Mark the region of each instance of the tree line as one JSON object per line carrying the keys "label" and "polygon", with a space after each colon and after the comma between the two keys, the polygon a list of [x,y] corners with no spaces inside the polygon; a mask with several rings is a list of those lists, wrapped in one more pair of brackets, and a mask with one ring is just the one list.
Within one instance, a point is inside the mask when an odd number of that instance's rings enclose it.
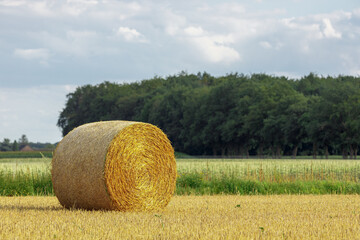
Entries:
{"label": "tree line", "polygon": [[13,142],[8,138],[4,138],[2,142],[0,142],[0,151],[4,152],[13,151],[18,151],[20,150],[27,145],[34,149],[40,149],[53,150],[55,147],[55,145],[50,143],[41,143],[37,142],[37,143],[30,142],[25,134],[24,134],[17,140],[19,141],[15,140]]}
{"label": "tree line", "polygon": [[28,145],[29,142],[28,139],[24,133],[18,141],[14,140],[12,143],[11,140],[8,138],[3,138],[5,139],[1,142],[0,143],[0,151],[17,151],[24,147],[24,146]]}
{"label": "tree line", "polygon": [[360,78],[352,76],[323,77],[312,73],[297,80],[281,76],[262,74],[254,74],[248,75],[233,73],[225,76],[215,77],[207,73],[190,74],[183,72],[167,77],[156,77],[138,82],[121,84],[106,82],[96,85],[87,85],[79,87],[67,96],[65,108],[61,111],[57,124],[65,135],[74,128],[88,122],[111,120],[130,120],[148,122],[156,125],[164,131],[172,142],[175,150],[193,155],[204,155],[243,156],[256,155],[260,157],[269,156],[278,158],[284,155],[311,155],[315,158],[320,154],[327,158],[330,154],[341,155],[345,158],[356,158],[360,139]]}

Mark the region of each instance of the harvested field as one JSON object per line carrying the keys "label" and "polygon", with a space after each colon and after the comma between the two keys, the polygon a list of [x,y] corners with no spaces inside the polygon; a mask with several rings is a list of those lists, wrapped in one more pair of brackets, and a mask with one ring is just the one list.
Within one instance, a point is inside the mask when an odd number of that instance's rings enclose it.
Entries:
{"label": "harvested field", "polygon": [[166,208],[160,211],[143,213],[128,212],[71,210],[65,209],[60,205],[55,197],[0,197],[0,239],[133,239],[273,239],[360,239],[360,197],[356,195],[322,195],[318,196],[310,195],[236,196],[174,196]]}

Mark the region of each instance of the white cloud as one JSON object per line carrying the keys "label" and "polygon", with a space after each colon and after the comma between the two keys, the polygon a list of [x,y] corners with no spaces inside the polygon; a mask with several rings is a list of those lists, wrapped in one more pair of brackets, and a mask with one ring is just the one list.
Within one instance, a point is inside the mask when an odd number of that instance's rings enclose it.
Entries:
{"label": "white cloud", "polygon": [[352,16],[353,15],[357,17],[360,17],[360,8],[356,8],[358,9],[354,9],[352,12]]}
{"label": "white cloud", "polygon": [[[194,1],[190,3],[171,1],[152,1],[74,0],[61,1],[47,0],[24,1],[20,0],[0,0],[0,15],[13,24],[2,24],[2,37],[0,47],[1,55],[11,49],[16,49],[6,57],[11,59],[13,66],[18,65],[21,58],[45,63],[50,61],[60,77],[64,73],[74,81],[100,81],[106,78],[119,79],[135,79],[141,76],[145,78],[154,74],[169,74],[179,70],[197,71],[202,70],[213,71],[219,74],[229,71],[260,71],[299,72],[320,66],[331,71],[335,71],[333,66],[342,66],[337,71],[346,71],[347,66],[340,64],[339,51],[352,56],[356,54],[350,50],[360,45],[356,42],[360,38],[359,11],[332,7],[333,10],[327,11],[330,7],[319,10],[322,14],[317,14],[315,9],[308,11],[304,1],[298,1],[299,10],[294,14],[293,0],[288,2],[269,4],[264,1],[258,3],[254,1],[246,2],[226,1]],[[45,79],[51,78],[50,71],[37,72],[34,68],[33,72]],[[118,70],[113,66],[114,62],[128,66],[125,71]],[[153,44],[129,44],[125,42],[150,42]],[[90,68],[98,72],[95,76],[84,69]],[[315,58],[320,65],[311,66]],[[151,61],[154,57],[158,59],[157,63]],[[2,62],[8,62],[5,56]],[[134,76],[135,67],[138,75]],[[276,59],[277,66],[272,65]],[[263,64],[255,64],[261,60]],[[127,72],[125,78],[122,72]],[[331,64],[328,56],[332,57]]]}
{"label": "white cloud", "polygon": [[191,26],[184,29],[185,34],[187,34],[189,36],[194,36],[194,37],[203,35],[204,33],[203,29],[200,27],[195,27]]}
{"label": "white cloud", "polygon": [[259,44],[262,48],[267,49],[280,50],[283,46],[284,45],[281,41],[277,40],[273,41],[260,41]]}
{"label": "white cloud", "polygon": [[50,54],[48,49],[40,48],[38,49],[15,49],[14,51],[14,55],[17,57],[28,60],[39,60],[40,63],[43,64],[47,65],[47,62],[49,58]]}
{"label": "white cloud", "polygon": [[[285,36],[291,34],[301,36],[300,40],[301,39],[307,38],[308,39],[321,39],[323,38],[323,34],[320,28],[320,24],[315,20],[314,19],[300,18],[285,18],[280,20],[280,22],[285,28]],[[300,39],[293,39],[298,41]]]}
{"label": "white cloud", "polygon": [[49,56],[49,51],[46,49],[41,48],[39,49],[15,49],[14,51],[14,55],[24,59],[30,60],[34,59],[47,60]]}
{"label": "white cloud", "polygon": [[98,1],[94,0],[67,0],[67,3],[62,7],[62,11],[67,14],[75,16],[78,16],[88,10],[89,8],[94,7],[98,4]]}
{"label": "white cloud", "polygon": [[78,86],[74,85],[66,84],[68,85],[63,85],[62,88],[66,91],[64,92],[68,92],[67,93],[75,91],[77,87]]}
{"label": "white cloud", "polygon": [[348,74],[354,75],[356,76],[360,76],[360,53],[360,48],[356,49],[353,49],[355,53],[356,54],[342,53],[340,54],[341,64],[344,67],[342,68],[348,69],[347,75]]}
{"label": "white cloud", "polygon": [[242,5],[238,3],[234,2],[224,2],[220,4],[219,5],[216,9],[216,10],[221,12],[225,15],[232,14],[242,14],[246,13],[246,8]]}
{"label": "white cloud", "polygon": [[351,18],[351,13],[343,12],[337,12],[330,14],[322,14],[304,17],[294,18],[285,18],[280,21],[285,26],[290,30],[294,31],[298,31],[299,35],[302,34],[305,38],[315,40],[321,40],[325,38],[333,38],[342,39],[342,33],[338,31],[333,27],[332,20],[333,18],[337,21],[344,21],[348,22]]}
{"label": "white cloud", "polygon": [[50,52],[57,56],[63,56],[70,57],[68,56],[85,57],[103,55],[114,54],[118,53],[117,48],[111,45],[110,37],[102,34],[97,33],[96,31],[82,30],[77,31],[73,30],[69,30],[63,33],[44,32],[38,33],[32,31],[31,36],[47,48],[52,50]]}
{"label": "white cloud", "polygon": [[119,27],[116,33],[119,36],[123,37],[126,41],[131,42],[146,42],[146,40],[144,36],[139,32],[135,29],[126,27]]}
{"label": "white cloud", "polygon": [[[284,39],[283,44],[291,48],[295,53],[298,49],[300,54],[304,54],[308,56],[308,63],[312,62],[315,58],[325,57],[324,62],[329,61],[325,56],[329,56],[329,51],[330,45],[333,54],[336,54],[334,47],[336,47],[340,49],[342,44],[331,45],[332,39],[337,39],[341,40],[344,36],[354,40],[356,39],[355,33],[359,27],[352,23],[351,12],[338,11],[326,14],[316,14],[307,16],[287,18],[280,20],[281,25],[277,30],[277,34]],[[337,29],[342,29],[343,33],[337,31],[333,24],[335,21]],[[334,58],[338,58],[338,56],[334,56]],[[316,69],[312,69],[314,72]]]}
{"label": "white cloud", "polygon": [[26,2],[27,1],[17,0],[2,0],[4,1],[0,1],[0,5],[10,7],[17,7],[25,4]]}
{"label": "white cloud", "polygon": [[266,49],[271,49],[272,47],[272,45],[267,41],[262,41],[258,44],[261,44],[259,45]]}
{"label": "white cloud", "polygon": [[210,62],[214,63],[218,63],[223,62],[228,63],[240,60],[240,54],[233,48],[224,45],[218,44],[210,37],[200,37],[198,38],[192,39],[193,42],[203,54],[205,60],[207,60]]}
{"label": "white cloud", "polygon": [[[160,9],[160,10],[157,17],[161,18],[158,20],[163,24],[165,25],[165,33],[171,36],[174,36],[179,33],[186,24],[187,22],[186,17],[175,13],[172,11],[168,9]],[[161,16],[158,15],[162,14],[161,15]]]}
{"label": "white cloud", "polygon": [[331,19],[325,18],[323,19],[323,23],[325,27],[323,31],[324,36],[328,38],[341,38],[341,36],[342,36],[340,32],[336,31],[332,25],[331,21],[329,20]]}
{"label": "white cloud", "polygon": [[235,49],[228,46],[226,46],[234,41],[231,35],[222,35],[210,34],[205,31],[200,27],[190,26],[184,29],[184,35],[186,40],[195,46],[197,50],[201,53],[204,59],[209,62],[216,63],[222,62],[229,63],[240,59],[240,55]]}
{"label": "white cloud", "polygon": [[51,2],[45,1],[30,1],[27,3],[29,8],[36,13],[41,16],[47,17],[51,17],[55,16],[55,12],[53,12],[50,5],[51,5]]}

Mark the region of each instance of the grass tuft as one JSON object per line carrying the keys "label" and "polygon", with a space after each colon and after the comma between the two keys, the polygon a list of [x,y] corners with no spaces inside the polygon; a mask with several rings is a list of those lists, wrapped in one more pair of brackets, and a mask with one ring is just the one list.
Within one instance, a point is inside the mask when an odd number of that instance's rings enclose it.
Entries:
{"label": "grass tuft", "polygon": [[51,176],[50,172],[46,172],[38,170],[26,171],[22,170],[14,172],[10,170],[2,169],[0,172],[0,195],[5,196],[19,196],[38,195],[42,195],[46,196],[49,195],[53,195],[53,189],[51,180]]}

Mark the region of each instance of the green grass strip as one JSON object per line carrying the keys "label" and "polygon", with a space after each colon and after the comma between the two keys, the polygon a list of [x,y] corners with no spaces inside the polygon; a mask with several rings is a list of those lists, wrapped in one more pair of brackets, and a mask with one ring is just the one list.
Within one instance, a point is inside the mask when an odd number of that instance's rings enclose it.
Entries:
{"label": "green grass strip", "polygon": [[0,173],[0,196],[24,196],[45,195],[45,196],[49,195],[53,195],[53,188],[51,178],[51,174],[47,172],[41,171],[18,171],[14,173],[10,171],[6,171],[2,170]]}
{"label": "green grass strip", "polygon": [[[219,194],[240,195],[260,195],[283,194],[360,194],[360,184],[356,182],[348,181],[315,180],[311,181],[302,181],[298,180],[291,182],[272,182],[253,180],[240,179],[235,177],[225,175],[220,177],[213,177],[209,179],[205,179],[201,174],[195,173],[187,173],[178,177],[177,182],[176,195],[215,195]],[[54,195],[51,179],[51,175],[49,171],[19,171],[15,172],[3,170],[0,170],[0,196],[20,196],[37,195],[50,196]]]}
{"label": "green grass strip", "polygon": [[52,158],[53,154],[53,152],[51,151],[34,151],[30,152],[12,151],[8,151],[6,152],[0,152],[0,159],[3,158]]}
{"label": "green grass strip", "polygon": [[264,181],[240,179],[227,176],[205,180],[199,174],[193,173],[185,174],[178,178],[176,193],[178,195],[207,195],[226,194],[249,195],[260,195],[283,194],[360,194],[360,184],[356,182],[346,181],[339,181],[319,180],[307,181],[279,182],[268,182]]}

